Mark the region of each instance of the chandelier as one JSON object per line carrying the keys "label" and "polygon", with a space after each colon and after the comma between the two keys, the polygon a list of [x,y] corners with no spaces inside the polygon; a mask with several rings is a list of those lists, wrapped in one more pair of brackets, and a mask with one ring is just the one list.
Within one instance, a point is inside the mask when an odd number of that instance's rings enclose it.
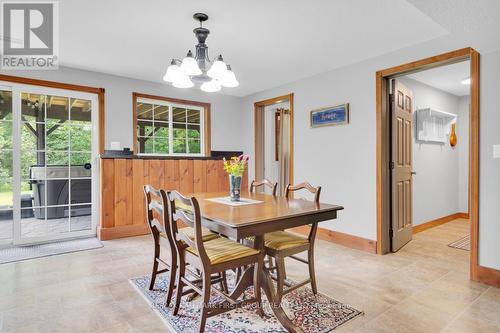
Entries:
{"label": "chandelier", "polygon": [[234,73],[229,65],[224,62],[222,55],[217,56],[212,62],[208,54],[208,47],[205,43],[210,31],[202,26],[204,21],[208,20],[208,16],[203,13],[196,13],[192,17],[200,23],[200,27],[194,29],[193,31],[198,41],[195,55],[189,50],[186,56],[182,61],[178,59],[172,59],[171,63],[168,68],[162,80],[170,83],[177,88],[190,88],[194,86],[195,82],[200,84],[200,90],[207,92],[217,92],[223,87],[231,88],[239,85]]}

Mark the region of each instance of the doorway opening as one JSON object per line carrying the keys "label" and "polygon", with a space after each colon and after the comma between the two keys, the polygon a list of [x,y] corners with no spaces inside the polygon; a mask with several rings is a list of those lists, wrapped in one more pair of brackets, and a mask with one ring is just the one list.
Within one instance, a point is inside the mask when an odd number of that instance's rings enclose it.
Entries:
{"label": "doorway opening", "polygon": [[[377,252],[381,254],[397,251],[411,243],[413,235],[427,229],[449,222],[469,238],[471,279],[476,279],[477,259],[478,194],[479,110],[479,54],[470,47],[377,72]],[[436,233],[442,227],[431,230]],[[450,238],[450,246],[454,243]],[[437,235],[444,236],[445,232]]]}
{"label": "doorway opening", "polygon": [[265,179],[278,183],[277,194],[282,195],[288,183],[293,184],[293,93],[257,102],[254,104],[255,156],[255,179],[258,181]]}

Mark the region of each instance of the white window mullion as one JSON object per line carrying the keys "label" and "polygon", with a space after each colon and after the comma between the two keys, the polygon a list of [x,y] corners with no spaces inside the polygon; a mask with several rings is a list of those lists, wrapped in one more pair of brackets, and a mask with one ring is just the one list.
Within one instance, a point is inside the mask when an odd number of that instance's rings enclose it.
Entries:
{"label": "white window mullion", "polygon": [[12,115],[13,119],[12,124],[13,144],[12,142],[13,170],[12,188],[13,196],[13,242],[14,244],[18,243],[21,238],[21,202],[20,198],[21,194],[21,128],[22,124],[21,119],[21,92],[17,89],[13,88],[12,91]]}
{"label": "white window mullion", "polygon": [[168,139],[169,151],[168,155],[172,155],[173,153],[173,107],[170,103],[168,106],[169,108],[169,137]]}

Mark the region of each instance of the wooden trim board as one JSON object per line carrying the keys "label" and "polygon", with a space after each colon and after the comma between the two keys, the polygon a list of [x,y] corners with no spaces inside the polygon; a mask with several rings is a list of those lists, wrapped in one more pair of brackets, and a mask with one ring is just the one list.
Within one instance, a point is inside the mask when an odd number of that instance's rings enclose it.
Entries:
{"label": "wooden trim board", "polygon": [[477,280],[481,282],[495,287],[500,288],[500,270],[495,269],[478,265],[477,268]]}
{"label": "wooden trim board", "polygon": [[470,111],[469,160],[469,210],[471,226],[470,276],[472,280],[478,280],[478,239],[479,207],[479,115],[480,111],[479,102],[479,61],[480,56],[478,52],[468,47],[390,68],[376,72],[376,168],[377,232],[377,254],[383,254],[390,251],[390,240],[388,236],[388,227],[390,223],[390,210],[387,209],[390,191],[390,177],[388,177],[389,159],[387,152],[389,145],[389,138],[387,132],[389,128],[388,124],[387,81],[392,78],[421,70],[442,66],[470,59],[471,95]]}
{"label": "wooden trim board", "polygon": [[413,228],[413,234],[415,234],[434,227],[447,223],[456,219],[463,218],[468,218],[468,214],[466,213],[455,213],[447,216],[446,216],[429,221],[418,225],[414,225]]}
{"label": "wooden trim board", "polygon": [[172,98],[141,93],[135,92],[132,93],[133,125],[133,150],[136,154],[138,153],[137,140],[137,115],[136,104],[137,98],[144,98],[156,100],[160,100],[173,103],[183,104],[203,107],[204,111],[204,156],[209,157],[211,156],[211,104],[203,102],[180,99]]}
{"label": "wooden trim board", "polygon": [[145,224],[135,224],[133,225],[128,225],[109,228],[99,227],[98,230],[98,238],[101,240],[109,240],[128,237],[144,235],[150,233],[149,225]]}
{"label": "wooden trim board", "polygon": [[[318,228],[317,233],[317,238],[341,245],[351,248],[371,253],[376,253],[376,241],[367,239],[360,237],[348,234],[330,230],[323,228]],[[304,235],[309,235],[310,230],[310,226],[303,226],[290,229],[290,231]]]}

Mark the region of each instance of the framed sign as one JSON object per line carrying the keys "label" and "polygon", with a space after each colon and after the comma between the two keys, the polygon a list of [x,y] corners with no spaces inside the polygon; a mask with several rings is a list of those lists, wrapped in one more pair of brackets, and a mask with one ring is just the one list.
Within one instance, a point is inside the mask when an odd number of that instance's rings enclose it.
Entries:
{"label": "framed sign", "polygon": [[316,127],[327,126],[349,124],[349,104],[347,103],[345,104],[323,108],[311,111],[310,114],[310,119],[311,127]]}

